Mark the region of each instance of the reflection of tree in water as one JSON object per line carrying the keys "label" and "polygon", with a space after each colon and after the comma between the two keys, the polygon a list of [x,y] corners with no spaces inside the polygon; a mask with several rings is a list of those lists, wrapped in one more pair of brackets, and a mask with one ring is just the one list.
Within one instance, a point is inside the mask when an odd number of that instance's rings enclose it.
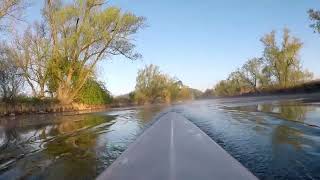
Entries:
{"label": "reflection of tree in water", "polygon": [[281,106],[280,109],[280,117],[290,120],[298,121],[303,122],[304,122],[306,115],[307,111],[308,111],[307,107],[303,106],[295,105],[289,105],[285,106]]}
{"label": "reflection of tree in water", "polygon": [[258,111],[265,112],[273,112],[273,110],[274,106],[271,104],[259,104],[257,108]]}
{"label": "reflection of tree in water", "polygon": [[[278,105],[266,105],[262,106],[263,111],[271,112],[275,114],[273,115],[283,121],[280,121],[280,124],[275,126],[272,131],[271,141],[272,145],[272,163],[270,166],[271,170],[276,172],[279,174],[286,174],[289,172],[301,171],[299,169],[299,165],[295,165],[291,163],[299,161],[299,157],[296,157],[303,148],[303,144],[305,143],[303,130],[301,130],[296,122],[304,123],[308,111],[311,110],[310,107],[304,106],[298,103],[283,103]],[[293,177],[290,174],[289,177]],[[290,167],[292,169],[287,169]]]}
{"label": "reflection of tree in water", "polygon": [[1,137],[0,151],[1,151],[7,148],[9,144],[15,143],[18,139],[20,139],[19,135],[16,130],[17,129],[11,128],[0,128],[0,139]]}
{"label": "reflection of tree in water", "polygon": [[[111,120],[104,116],[87,116],[82,119],[70,120],[65,121],[52,127],[49,131],[42,131],[41,136],[44,137],[50,136],[54,136],[54,138],[45,143],[45,149],[49,154],[54,156],[59,155],[66,152],[71,153],[78,156],[78,155],[82,156],[86,154],[89,149],[95,145],[97,136],[98,136],[101,129],[105,130],[105,126],[100,127],[96,127]],[[105,125],[109,126],[110,124]]]}
{"label": "reflection of tree in water", "polygon": [[57,178],[71,177],[76,179],[81,178],[87,177],[88,178],[96,176],[96,166],[98,159],[96,156],[95,149],[97,141],[97,138],[102,130],[106,131],[106,128],[112,124],[102,125],[108,122],[113,118],[104,116],[88,116],[81,120],[66,121],[53,127],[48,133],[51,134],[55,134],[56,138],[52,140],[47,142],[44,146],[44,153],[50,157],[55,160],[55,165],[49,169],[51,170],[47,172],[49,177],[56,178],[55,172],[61,175]]}
{"label": "reflection of tree in water", "polygon": [[285,145],[290,145],[295,148],[297,149],[301,148],[301,141],[300,139],[303,134],[302,132],[295,128],[293,128],[286,124],[280,124],[282,125],[278,125],[274,130],[272,134],[272,141],[274,146],[281,145],[281,144]]}
{"label": "reflection of tree in water", "polygon": [[297,128],[292,127],[292,123],[286,122],[284,121],[282,124],[278,125],[273,129],[271,142],[272,144],[272,149],[271,164],[270,165],[271,171],[277,172],[277,174],[288,174],[288,177],[295,177],[291,172],[303,171],[303,169],[299,170],[300,164],[296,164],[299,159],[297,156],[302,149],[303,143],[304,143],[303,136],[304,133]]}
{"label": "reflection of tree in water", "polygon": [[[263,104],[258,107],[259,111],[265,112],[272,113],[277,117],[281,119],[293,121],[303,122],[306,118],[306,114],[310,109],[306,106],[302,106],[301,104],[293,102],[289,102],[291,103],[282,103],[279,105],[267,104]],[[293,124],[287,122],[283,122],[283,123],[279,125],[273,130],[272,137],[273,147],[275,148],[279,148],[279,145],[290,145],[295,148],[297,149],[301,148],[301,144],[300,139],[303,134],[303,133],[296,128],[292,127]]]}
{"label": "reflection of tree in water", "polygon": [[[241,123],[242,124],[247,124],[249,123],[253,130],[257,133],[262,134],[266,133],[266,123],[267,125],[265,118],[262,116],[245,112],[246,113],[240,112],[232,112],[230,114],[233,120],[235,120]],[[250,105],[250,109],[254,111],[258,110],[257,109],[257,106],[251,106]],[[253,108],[255,107],[255,109]]]}
{"label": "reflection of tree in water", "polygon": [[304,106],[298,103],[290,102],[292,103],[283,103],[279,105],[267,104],[263,104],[259,105],[258,110],[258,111],[272,113],[276,115],[278,117],[282,119],[294,121],[304,122],[304,121],[306,118],[306,113],[309,111],[313,110],[314,107]]}
{"label": "reflection of tree in water", "polygon": [[11,118],[7,118],[9,119],[2,120],[1,122],[3,126],[0,129],[0,139],[1,137],[0,144],[0,164],[5,162],[9,159],[13,157],[18,157],[22,154],[25,149],[25,153],[26,152],[30,151],[31,147],[24,146],[23,142],[27,141],[28,139],[24,137],[21,133],[22,129],[16,127],[17,123],[16,119]]}
{"label": "reflection of tree in water", "polygon": [[[263,104],[237,107],[236,110],[247,112],[263,112],[267,113],[280,119],[292,121],[304,122],[306,115],[308,111],[312,110],[313,107],[305,106],[301,105],[301,103],[297,102],[286,102],[288,103],[272,104]],[[292,127],[292,124],[284,121],[282,124],[277,126],[273,131],[272,136],[272,140],[274,148],[279,148],[279,145],[290,145],[296,149],[301,147],[301,137],[303,133],[297,129]],[[251,120],[255,122],[254,130],[257,132],[263,132],[264,128],[265,120],[265,116],[262,117],[254,114],[246,113],[233,112],[231,115],[234,119],[239,121],[246,122],[246,120]]]}
{"label": "reflection of tree in water", "polygon": [[138,110],[137,116],[139,120],[141,120],[143,123],[144,124],[149,122],[156,114],[160,112],[164,109],[164,105],[155,105],[153,106],[146,106]]}
{"label": "reflection of tree in water", "polygon": [[[97,159],[95,149],[98,135],[107,129],[111,125],[113,117],[94,115],[65,116],[56,117],[56,121],[60,124],[49,124],[22,128],[4,128],[5,132],[5,137],[18,141],[20,145],[11,145],[12,147],[6,150],[6,152],[10,150],[18,147],[19,151],[8,154],[5,156],[15,157],[20,153],[26,153],[30,152],[30,149],[38,148],[39,151],[31,156],[21,159],[20,163],[15,165],[13,168],[19,168],[21,173],[29,174],[36,177],[45,174],[49,177],[53,174],[52,178],[56,179],[60,174],[62,179],[66,177],[72,177],[76,176],[80,178],[86,177],[91,178],[96,175],[96,169]],[[29,160],[31,159],[36,159],[37,164]],[[49,165],[50,167],[50,171],[46,170]],[[43,171],[39,171],[39,166]],[[21,140],[20,136],[25,140]]]}

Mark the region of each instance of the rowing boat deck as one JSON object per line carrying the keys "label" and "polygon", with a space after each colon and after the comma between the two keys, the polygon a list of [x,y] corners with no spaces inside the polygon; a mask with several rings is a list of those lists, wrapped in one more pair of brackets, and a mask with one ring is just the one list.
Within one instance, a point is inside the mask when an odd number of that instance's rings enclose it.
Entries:
{"label": "rowing boat deck", "polygon": [[171,112],[162,116],[150,127],[133,143],[129,147],[112,165],[97,178],[99,180],[162,180],[208,180],[219,179],[227,180],[231,179],[244,180],[258,179],[202,131],[192,123],[182,116],[176,113]]}

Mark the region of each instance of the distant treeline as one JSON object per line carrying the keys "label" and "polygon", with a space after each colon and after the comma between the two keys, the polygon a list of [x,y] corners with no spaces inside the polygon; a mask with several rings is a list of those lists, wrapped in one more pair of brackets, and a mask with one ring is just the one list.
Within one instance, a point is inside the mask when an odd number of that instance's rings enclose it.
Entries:
{"label": "distant treeline", "polygon": [[[203,96],[234,96],[246,94],[276,93],[287,92],[311,92],[320,91],[319,82],[318,81],[310,82],[313,78],[313,73],[303,68],[300,58],[300,52],[304,44],[298,38],[291,36],[289,29],[284,29],[281,42],[277,42],[276,32],[272,31],[264,36],[260,40],[264,46],[262,56],[249,59],[244,65],[230,74],[227,79],[222,80],[215,85],[213,89],[207,89]],[[308,13],[310,18],[314,23],[310,25],[314,30],[316,32],[320,33],[320,11],[309,10]]]}
{"label": "distant treeline", "polygon": [[138,105],[142,105],[160,103],[169,103],[194,99],[200,97],[202,94],[202,92],[198,90],[192,89],[182,83],[178,78],[169,76],[169,75],[164,73],[160,71],[159,66],[154,65],[150,64],[139,70],[136,80],[136,85],[135,90],[127,95],[120,96],[114,99],[113,103],[115,106]]}

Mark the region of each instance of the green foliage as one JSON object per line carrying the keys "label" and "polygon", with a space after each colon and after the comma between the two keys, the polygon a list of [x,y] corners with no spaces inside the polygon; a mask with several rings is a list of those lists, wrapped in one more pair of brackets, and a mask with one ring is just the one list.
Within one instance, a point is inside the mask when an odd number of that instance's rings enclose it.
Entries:
{"label": "green foliage", "polygon": [[[70,1],[54,0],[46,0],[44,4],[43,13],[43,22],[37,23],[30,27],[21,35],[17,34],[11,46],[11,53],[16,65],[20,68],[21,75],[27,83],[32,91],[34,97],[44,98],[48,93],[53,97],[59,100],[61,104],[68,104],[73,102],[75,98],[79,98],[79,93],[88,87],[82,88],[92,81],[87,79],[93,76],[97,62],[117,55],[121,55],[133,60],[140,58],[142,56],[135,51],[134,36],[144,25],[145,18],[137,16],[129,12],[123,12],[117,7],[105,6],[105,0],[76,0]],[[0,3],[0,19],[5,16],[11,16],[14,9],[23,4],[23,0],[6,0]],[[94,100],[91,102],[83,99],[82,100],[89,103],[99,103]]]}
{"label": "green foliage", "polygon": [[151,65],[147,66],[143,69],[139,70],[138,75],[136,79],[135,96],[136,100],[140,103],[148,102],[151,103],[155,102],[158,99],[163,97],[166,87],[167,83],[167,79],[166,75],[162,74],[159,69],[159,67],[151,64]]}
{"label": "green foliage", "polygon": [[244,86],[246,86],[252,90],[253,91],[257,92],[258,90],[259,80],[261,85],[262,84],[261,82],[263,75],[262,70],[263,60],[260,58],[251,58],[253,59],[249,59],[242,67],[239,71],[239,77],[244,84]]}
{"label": "green foliage", "polygon": [[118,55],[122,55],[130,59],[138,59],[141,55],[135,52],[135,44],[132,43],[133,37],[143,26],[145,18],[136,16],[129,12],[121,12],[120,8],[114,7],[109,7],[105,8],[103,0],[74,0],[74,3],[64,4],[57,2],[48,1],[44,9],[45,19],[52,38],[52,54],[50,66],[50,73],[52,77],[51,87],[56,91],[57,98],[63,103],[70,103],[77,95],[86,82],[87,78],[91,76],[98,61],[110,56]]}
{"label": "green foliage", "polygon": [[189,90],[184,86],[183,86],[182,82],[163,73],[159,69],[159,67],[151,64],[152,65],[147,66],[143,69],[139,70],[136,82],[135,94],[134,95],[136,100],[138,104],[159,103],[164,102],[169,103],[173,101],[192,98],[191,97]]}
{"label": "green foliage", "polygon": [[230,79],[228,80],[223,80],[219,82],[219,83],[215,85],[214,90],[214,95],[217,96],[232,96],[240,94],[241,88],[236,82],[235,84],[235,80],[230,80]]}
{"label": "green foliage", "polygon": [[230,74],[227,80],[220,81],[214,88],[215,95],[220,96],[232,96],[252,92],[259,92],[265,89],[271,90],[275,88],[288,88],[293,87],[311,80],[313,76],[313,74],[307,70],[303,70],[299,57],[299,53],[303,45],[298,38],[292,37],[288,29],[284,29],[281,43],[279,46],[276,40],[275,31],[265,35],[261,40],[264,46],[264,49],[262,58],[254,58],[250,59],[238,70]]}
{"label": "green foliage", "polygon": [[182,86],[179,90],[178,94],[176,95],[178,96],[173,99],[184,100],[188,100],[193,98],[193,95],[189,87],[185,86]]}
{"label": "green foliage", "polygon": [[320,33],[320,11],[311,9],[309,10],[308,11],[309,17],[312,22],[313,20],[313,24],[310,25],[310,27],[314,29],[315,32]]}
{"label": "green foliage", "polygon": [[80,92],[76,98],[76,101],[82,103],[91,105],[95,105],[110,104],[112,100],[112,98],[108,90],[107,90],[102,82],[97,82],[97,81],[93,79],[89,79],[85,84],[80,91]]}
{"label": "green foliage", "polygon": [[31,96],[22,95],[18,95],[18,96],[14,98],[11,102],[16,103],[20,103],[32,105],[51,104],[50,103],[56,104],[59,102],[55,99],[49,98],[30,97]]}
{"label": "green foliage", "polygon": [[280,88],[286,88],[297,85],[297,84],[301,83],[306,80],[310,79],[310,73],[305,73],[302,68],[301,63],[299,57],[299,53],[303,45],[299,39],[291,36],[289,29],[284,29],[283,34],[281,45],[278,45],[276,41],[275,32],[273,31],[270,33],[265,35],[261,40],[265,47],[263,57],[264,62],[270,74],[272,79],[268,80]]}

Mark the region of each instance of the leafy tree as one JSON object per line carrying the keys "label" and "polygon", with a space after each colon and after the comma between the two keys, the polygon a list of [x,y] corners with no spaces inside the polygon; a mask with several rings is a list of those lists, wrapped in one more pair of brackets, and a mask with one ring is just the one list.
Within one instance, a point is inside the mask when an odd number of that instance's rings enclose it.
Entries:
{"label": "leafy tree", "polygon": [[241,92],[242,88],[242,87],[247,86],[247,85],[244,80],[242,76],[241,71],[240,69],[239,69],[235,71],[230,73],[229,77],[228,75],[227,81],[229,81],[231,86],[230,88],[234,90],[233,91]]}
{"label": "leafy tree", "polygon": [[176,78],[173,78],[165,74],[160,71],[158,66],[151,64],[140,70],[139,69],[138,75],[136,81],[135,93],[135,97],[136,101],[140,104],[144,104],[160,102],[164,102],[169,103],[173,101],[180,100],[188,99],[191,92],[186,92],[191,90],[185,86],[184,86],[182,82]]}
{"label": "leafy tree", "polygon": [[227,79],[228,80],[223,80],[217,83],[214,88],[214,95],[217,96],[232,96],[241,94],[241,92],[246,91],[246,88],[244,84],[240,74],[239,71],[234,71],[236,72],[232,72]]}
{"label": "leafy tree", "polygon": [[131,13],[122,13],[119,8],[113,7],[103,8],[104,0],[76,0],[71,4],[64,4],[58,1],[47,0],[44,10],[45,19],[48,26],[52,44],[52,56],[50,60],[50,73],[52,77],[52,86],[56,92],[57,97],[61,103],[70,103],[77,95],[85,83],[87,79],[91,76],[98,61],[116,55],[122,55],[130,59],[136,59],[141,56],[134,51],[135,46],[132,42],[133,35],[137,33],[137,31],[143,27],[145,18],[136,16]]}
{"label": "leafy tree", "polygon": [[166,84],[167,79],[166,75],[162,74],[158,67],[152,64],[148,66],[147,67],[146,65],[144,69],[139,70],[138,75],[136,79],[135,96],[136,100],[140,103],[154,103],[165,96]]}
{"label": "leafy tree", "polygon": [[86,82],[85,84],[80,91],[76,98],[76,101],[82,103],[86,104],[93,105],[110,104],[112,99],[110,93],[106,88],[102,82],[99,82],[92,78],[89,78]]}
{"label": "leafy tree", "polygon": [[192,92],[191,92],[189,87],[187,86],[182,86],[179,91],[179,93],[177,99],[182,100],[190,100],[194,97],[193,96]]}
{"label": "leafy tree", "polygon": [[230,81],[226,80],[222,80],[216,84],[214,88],[214,92],[215,96],[227,96],[236,95],[233,93],[235,93],[233,89],[230,89]]}
{"label": "leafy tree", "polygon": [[280,47],[276,42],[275,31],[272,32],[264,36],[261,40],[264,45],[264,55],[263,59],[267,67],[268,71],[272,76],[276,82],[277,86],[281,88],[285,88],[301,83],[302,80],[308,79],[309,74],[305,74],[301,67],[301,63],[299,57],[299,53],[302,47],[301,41],[297,38],[290,36],[290,33],[288,29],[284,29],[282,40]]}
{"label": "leafy tree", "polygon": [[244,64],[239,72],[240,79],[248,86],[254,91],[257,92],[259,91],[258,88],[260,82],[262,77],[262,67],[263,63],[262,59],[258,58],[252,58],[254,59],[250,59]]}
{"label": "leafy tree", "polygon": [[254,92],[258,92],[263,89],[286,88],[294,86],[309,81],[313,78],[313,74],[307,70],[303,69],[300,61],[299,54],[302,47],[302,44],[299,39],[291,36],[288,29],[284,29],[283,34],[282,41],[280,45],[276,42],[275,31],[265,35],[261,40],[264,45],[264,53],[262,58],[256,58],[250,59],[239,69],[230,74],[227,80],[220,81],[215,87],[214,90],[215,95],[220,96],[232,96],[254,91]]}
{"label": "leafy tree", "polygon": [[181,91],[184,87],[183,82],[179,80],[176,78],[172,78],[168,76],[167,79],[166,91],[165,98],[167,103],[169,103],[176,100],[181,99]]}
{"label": "leafy tree", "polygon": [[316,10],[310,9],[308,12],[310,20],[313,21],[313,22],[314,23],[309,26],[314,29],[315,32],[320,33],[320,11]]}

